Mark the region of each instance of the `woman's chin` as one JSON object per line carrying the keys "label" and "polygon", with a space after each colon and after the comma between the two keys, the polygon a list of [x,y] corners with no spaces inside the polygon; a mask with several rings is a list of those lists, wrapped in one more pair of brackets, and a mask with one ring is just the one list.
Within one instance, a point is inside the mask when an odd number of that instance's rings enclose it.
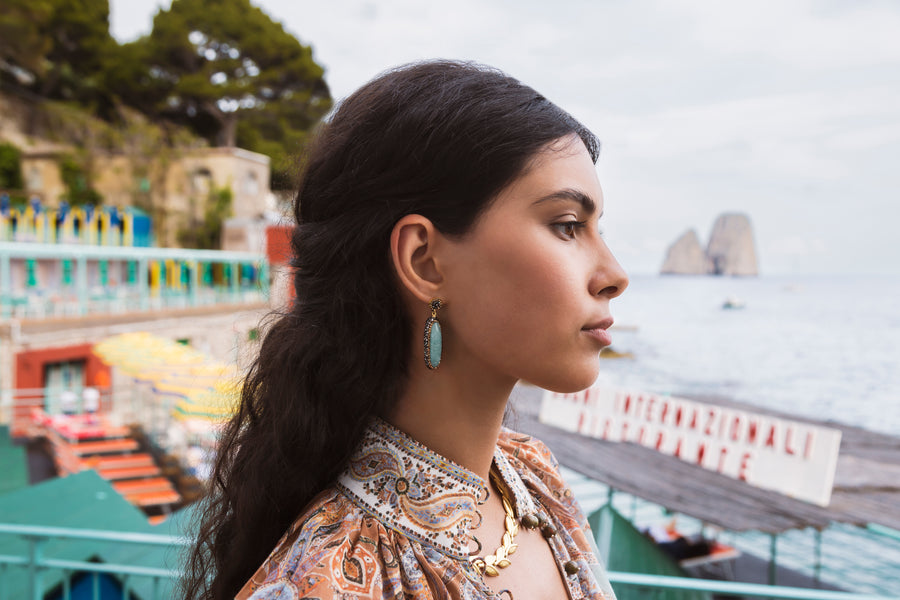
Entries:
{"label": "woman's chin", "polygon": [[579,369],[571,368],[565,369],[564,372],[559,371],[550,376],[536,380],[529,380],[529,382],[537,386],[552,392],[569,394],[582,391],[588,388],[596,381],[599,374],[599,356],[594,365],[584,365],[584,367]]}

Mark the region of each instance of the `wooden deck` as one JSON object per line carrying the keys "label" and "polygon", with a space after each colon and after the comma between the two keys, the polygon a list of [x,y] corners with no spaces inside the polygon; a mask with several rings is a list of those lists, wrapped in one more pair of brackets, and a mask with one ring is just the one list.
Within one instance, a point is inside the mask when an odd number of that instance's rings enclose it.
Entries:
{"label": "wooden deck", "polygon": [[698,400],[840,429],[843,434],[831,503],[828,507],[821,507],[752,486],[636,444],[608,442],[571,433],[539,422],[538,415],[543,391],[538,388],[519,384],[513,392],[508,427],[541,439],[550,447],[561,464],[595,480],[661,505],[669,509],[730,530],[739,531],[755,530],[770,533],[779,533],[789,529],[811,527],[824,528],[833,522],[844,522],[862,526],[873,523],[900,530],[900,439],[833,422],[825,423],[716,398],[693,398]]}

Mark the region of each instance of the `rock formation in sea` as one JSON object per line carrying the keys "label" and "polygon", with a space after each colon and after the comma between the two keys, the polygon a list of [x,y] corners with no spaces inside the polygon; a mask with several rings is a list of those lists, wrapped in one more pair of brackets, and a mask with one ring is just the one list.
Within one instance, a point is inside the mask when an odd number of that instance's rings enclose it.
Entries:
{"label": "rock formation in sea", "polygon": [[714,225],[706,250],[704,251],[694,230],[687,231],[670,246],[660,274],[705,275],[758,276],[758,267],[752,228],[749,218],[744,214],[727,213],[719,216]]}
{"label": "rock formation in sea", "polygon": [[718,217],[713,227],[706,253],[712,264],[712,273],[718,275],[745,276],[758,276],[758,267],[752,228],[749,218],[742,214],[723,214]]}
{"label": "rock formation in sea", "polygon": [[700,243],[696,231],[692,229],[687,231],[672,244],[668,249],[665,261],[661,269],[661,274],[698,275],[709,274],[712,270],[712,265]]}

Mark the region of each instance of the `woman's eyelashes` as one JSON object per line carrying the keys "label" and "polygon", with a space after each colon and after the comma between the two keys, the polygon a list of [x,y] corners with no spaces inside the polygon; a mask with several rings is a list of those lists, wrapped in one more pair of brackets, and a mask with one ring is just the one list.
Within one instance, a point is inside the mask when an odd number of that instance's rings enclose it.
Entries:
{"label": "woman's eyelashes", "polygon": [[552,225],[563,238],[570,239],[575,239],[577,232],[584,229],[587,225],[587,221],[568,220],[566,221],[559,222],[552,224]]}

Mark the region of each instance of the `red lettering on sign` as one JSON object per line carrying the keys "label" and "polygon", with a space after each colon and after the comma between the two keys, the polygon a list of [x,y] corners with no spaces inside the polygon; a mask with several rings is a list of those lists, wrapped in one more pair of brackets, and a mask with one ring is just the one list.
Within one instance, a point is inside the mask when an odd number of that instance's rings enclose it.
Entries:
{"label": "red lettering on sign", "polygon": [[676,410],[675,425],[680,427],[683,419],[683,407],[679,404]]}
{"label": "red lettering on sign", "polygon": [[769,433],[764,446],[774,448],[775,444],[776,429],[776,425],[774,422],[770,427]]}
{"label": "red lettering on sign", "polygon": [[683,438],[679,437],[676,446],[674,453],[674,457],[681,458],[682,443]]}
{"label": "red lettering on sign", "polygon": [[628,441],[627,434],[629,426],[629,424],[626,420],[622,425],[621,436],[621,441]]}
{"label": "red lettering on sign", "polygon": [[709,436],[713,436],[713,427],[716,414],[716,410],[711,408],[708,411],[707,423],[704,431],[705,435]]}
{"label": "red lettering on sign", "polygon": [[737,442],[739,438],[741,421],[741,415],[736,415],[732,421],[731,428],[731,440]]}
{"label": "red lettering on sign", "polygon": [[727,447],[723,446],[720,450],[720,455],[717,470],[720,474],[724,471],[725,461],[728,451]]}
{"label": "red lettering on sign", "polygon": [[706,442],[701,442],[698,447],[696,463],[701,466],[705,453],[706,449]]}
{"label": "red lettering on sign", "polygon": [[786,454],[791,455],[796,454],[795,449],[792,444],[793,443],[794,427],[790,426],[786,428],[785,439],[785,450]]}
{"label": "red lettering on sign", "polygon": [[738,478],[743,481],[748,481],[748,474],[750,466],[750,460],[752,457],[752,453],[748,451],[745,451],[741,459],[740,467],[738,475]]}
{"label": "red lettering on sign", "polygon": [[602,436],[602,439],[606,440],[607,439],[609,435],[612,422],[611,418],[607,418],[605,422],[604,428]]}
{"label": "red lettering on sign", "polygon": [[667,415],[668,415],[670,405],[668,401],[664,401],[663,406],[661,413],[660,422],[665,423]]}
{"label": "red lettering on sign", "polygon": [[638,436],[637,443],[642,444],[643,444],[644,439],[645,435],[645,427],[641,425]]}
{"label": "red lettering on sign", "polygon": [[663,431],[659,431],[656,442],[655,447],[655,448],[659,452],[663,444],[665,436]]}
{"label": "red lettering on sign", "polygon": [[693,408],[692,419],[691,418],[690,428],[696,430],[698,429],[698,417],[699,411],[695,408]]}
{"label": "red lettering on sign", "polygon": [[650,397],[647,402],[644,419],[650,421],[652,418],[652,413],[653,407],[656,401],[655,397]]}
{"label": "red lettering on sign", "polygon": [[752,444],[756,442],[758,432],[758,428],[759,424],[757,419],[751,419],[749,423],[748,430],[748,443]]}
{"label": "red lettering on sign", "polygon": [[585,413],[582,411],[580,411],[579,414],[576,429],[576,431],[581,432],[582,432],[582,428],[585,420]]}
{"label": "red lettering on sign", "polygon": [[631,396],[627,395],[625,399],[623,412],[627,414],[629,412],[631,404]]}

